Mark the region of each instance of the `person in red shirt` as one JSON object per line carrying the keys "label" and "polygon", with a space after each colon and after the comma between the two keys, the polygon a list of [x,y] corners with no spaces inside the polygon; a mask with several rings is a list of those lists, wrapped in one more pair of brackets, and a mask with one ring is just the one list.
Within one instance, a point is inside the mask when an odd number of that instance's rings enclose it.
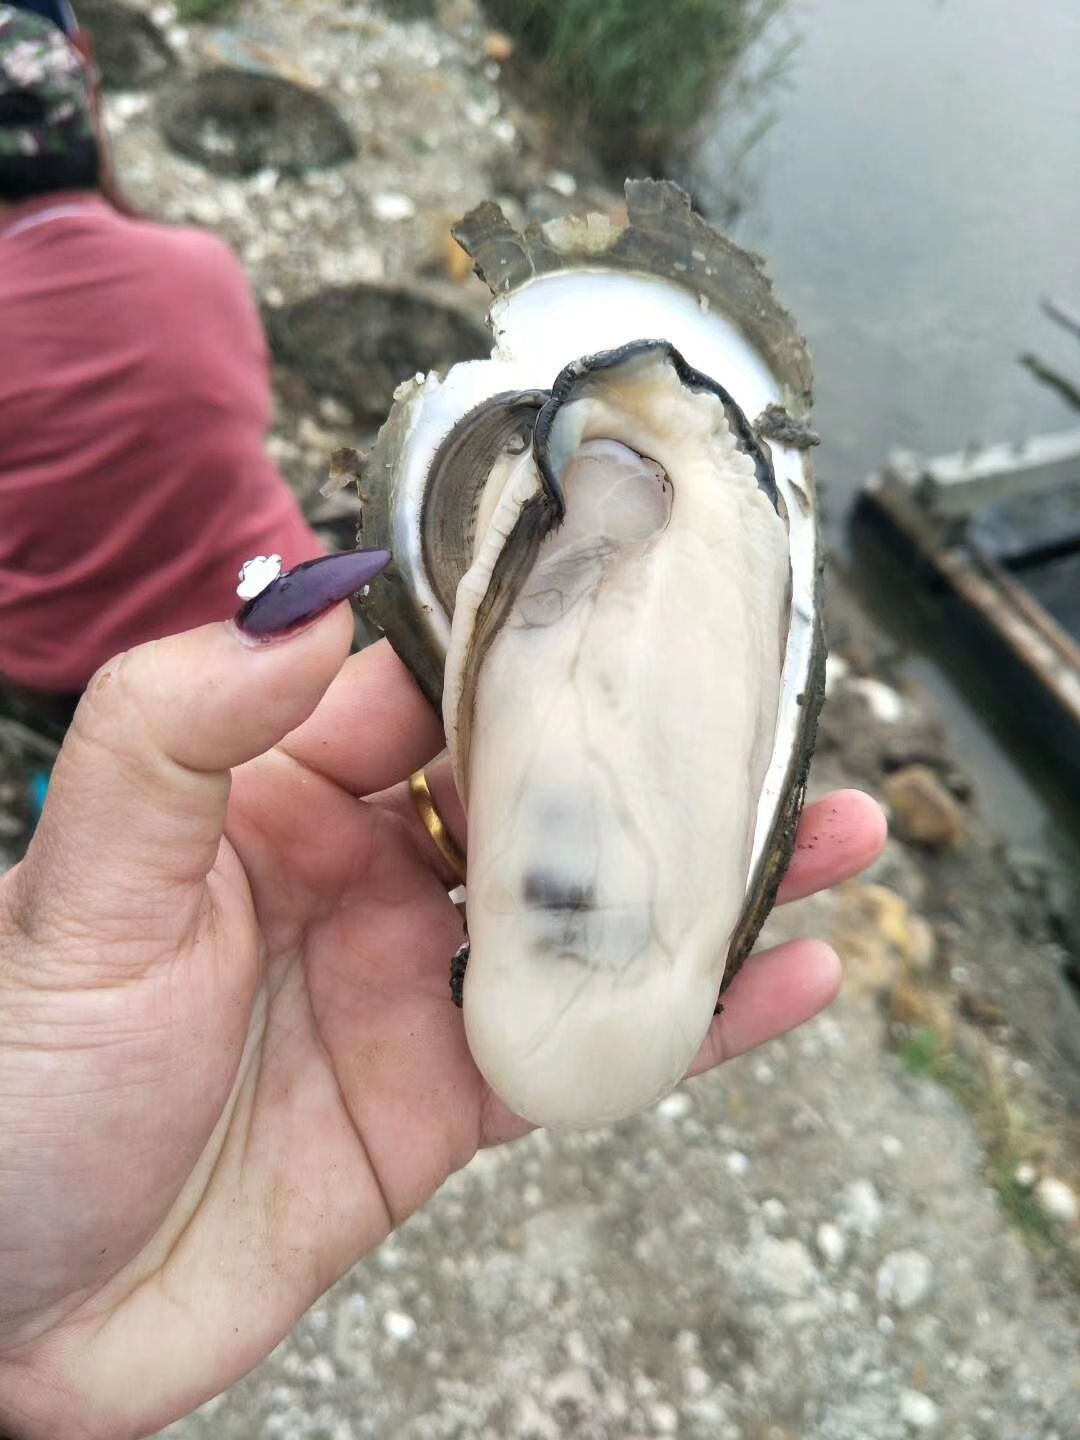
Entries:
{"label": "person in red shirt", "polygon": [[290,568],[323,552],[263,445],[271,411],[268,353],[258,311],[241,267],[223,242],[202,231],[158,224],[119,213],[101,193],[104,148],[93,118],[93,73],[62,30],[41,17],[0,3],[0,684],[8,691],[74,699],[105,660],[135,644],[227,616],[236,606],[236,575],[248,556],[278,554]]}

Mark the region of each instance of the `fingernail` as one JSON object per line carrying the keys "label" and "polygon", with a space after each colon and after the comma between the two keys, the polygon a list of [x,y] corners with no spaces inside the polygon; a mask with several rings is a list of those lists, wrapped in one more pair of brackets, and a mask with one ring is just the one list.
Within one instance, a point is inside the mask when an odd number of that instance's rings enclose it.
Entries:
{"label": "fingernail", "polygon": [[388,550],[358,550],[322,557],[304,563],[281,575],[241,608],[234,617],[234,623],[246,635],[257,638],[268,638],[281,635],[313,619],[324,611],[362,589],[386,567],[392,557]]}

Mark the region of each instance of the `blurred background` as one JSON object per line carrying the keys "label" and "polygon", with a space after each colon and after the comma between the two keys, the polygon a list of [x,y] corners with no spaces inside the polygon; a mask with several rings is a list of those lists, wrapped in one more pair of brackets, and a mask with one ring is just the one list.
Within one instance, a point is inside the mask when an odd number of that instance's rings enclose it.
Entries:
{"label": "blurred background", "polygon": [[[856,783],[881,797],[893,817],[888,852],[869,877],[776,915],[769,937],[813,931],[833,939],[845,959],[846,990],[827,1017],[607,1132],[532,1139],[478,1159],[378,1253],[343,1280],[248,1381],[165,1432],[169,1437],[467,1440],[682,1436],[697,1440],[883,1440],[1076,1440],[1080,1433],[1080,83],[1080,10],[1067,0],[725,0],[176,0],[78,0],[103,73],[102,111],[125,196],[145,216],[209,229],[227,242],[248,272],[271,348],[274,415],[268,446],[323,545],[352,545],[358,504],[351,490],[321,494],[334,450],[369,445],[401,378],[487,352],[486,295],[448,226],[482,198],[494,198],[517,226],[569,213],[620,213],[624,175],[666,175],[682,183],[704,214],[760,254],[815,354],[817,459],[829,558],[830,686],[811,789]],[[0,864],[13,863],[27,839],[56,738],[23,711],[0,716]]]}

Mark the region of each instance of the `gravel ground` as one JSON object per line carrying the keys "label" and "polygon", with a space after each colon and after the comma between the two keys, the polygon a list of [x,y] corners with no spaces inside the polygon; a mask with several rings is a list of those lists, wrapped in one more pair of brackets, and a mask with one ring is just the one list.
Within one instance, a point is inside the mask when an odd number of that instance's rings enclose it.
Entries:
{"label": "gravel ground", "polygon": [[[676,1434],[696,1440],[896,1440],[920,1434],[965,1440],[1076,1440],[1080,1435],[1080,1312],[1060,1270],[1069,1241],[1036,1257],[1003,1213],[969,1115],[941,1085],[911,1074],[896,1053],[886,998],[897,982],[897,951],[862,913],[869,886],[919,887],[924,862],[895,841],[868,881],[788,908],[772,917],[766,941],[812,932],[832,937],[845,955],[846,989],[832,1011],[795,1034],[684,1087],[647,1115],[588,1135],[535,1135],[516,1146],[480,1156],[380,1251],[350,1273],[249,1380],[164,1433],[171,1440],[260,1436],[434,1440],[551,1440],[564,1436],[617,1440]],[[996,1067],[1010,1081],[1035,1083],[1034,1067],[1007,1045],[995,1049]],[[850,779],[845,765],[825,756],[814,779],[818,790]],[[992,943],[977,932],[972,949]]]}
{"label": "gravel ground", "polygon": [[[1062,1208],[1079,1187],[1077,1012],[1060,979],[1062,937],[1038,876],[1019,872],[961,797],[962,845],[935,852],[894,839],[874,876],[776,915],[768,939],[813,932],[835,940],[846,960],[846,991],[827,1017],[671,1097],[649,1115],[584,1136],[540,1136],[479,1158],[381,1250],[347,1276],[247,1381],[163,1433],[173,1440],[262,1436],[304,1440],[497,1440],[680,1435],[711,1440],[896,1440],[922,1434],[957,1440],[1080,1440],[1080,1309],[1075,1288],[1080,1230]],[[211,225],[236,247],[267,307],[282,306],[330,285],[425,280],[477,308],[483,299],[444,241],[448,221],[491,192],[517,217],[566,203],[576,181],[545,167],[542,125],[507,95],[474,8],[464,0],[441,6],[442,23],[394,21],[372,4],[256,1],[232,28],[178,26],[171,6],[139,6],[162,26],[185,76],[221,63],[252,65],[317,86],[351,127],[359,154],[343,166],[294,178],[266,168],[245,179],[216,176],[168,151],[155,125],[158,90],[114,93],[108,102],[121,172],[135,200],[157,216]],[[963,798],[963,778],[920,698],[882,686],[883,662],[853,603],[839,593],[832,626],[839,657],[812,784],[859,783],[884,794],[888,771],[916,752]],[[302,494],[311,498],[335,446],[362,440],[348,407],[281,374],[274,452]],[[926,1037],[989,1077],[965,1106],[916,1059]],[[0,800],[14,814],[17,773]]]}

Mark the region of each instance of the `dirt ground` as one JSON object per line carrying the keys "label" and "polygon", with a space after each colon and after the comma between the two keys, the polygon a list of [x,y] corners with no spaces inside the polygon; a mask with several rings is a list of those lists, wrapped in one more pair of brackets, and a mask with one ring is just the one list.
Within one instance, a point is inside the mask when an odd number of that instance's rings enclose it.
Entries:
{"label": "dirt ground", "polygon": [[[955,1440],[1080,1440],[1080,1226],[1068,1207],[1080,1197],[1080,1024],[1063,972],[1070,942],[1040,868],[1014,860],[980,821],[976,797],[923,695],[897,686],[881,643],[837,578],[830,589],[830,691],[811,788],[858,784],[893,804],[897,831],[871,876],[773,916],[766,939],[813,932],[833,940],[845,960],[845,991],[829,1014],[792,1036],[685,1087],[646,1116],[583,1136],[541,1136],[479,1158],[381,1250],[345,1277],[247,1381],[163,1433],[172,1439],[483,1440],[668,1436],[707,1440],[897,1440],[920,1433]],[[134,199],[157,217],[209,226],[231,242],[249,269],[279,354],[274,454],[321,525],[346,542],[352,521],[348,497],[318,498],[332,449],[364,443],[390,383],[373,336],[388,330],[425,365],[424,342],[470,354],[485,296],[447,240],[447,223],[489,193],[517,220],[614,197],[553,165],[546,126],[505,84],[494,43],[469,0],[446,0],[435,19],[394,20],[372,3],[254,0],[231,25],[180,26],[170,3],[138,7],[159,26],[171,63],[123,44],[107,106],[121,174]],[[335,108],[356,153],[328,168],[290,173],[288,156],[233,176],[169,149],[158,124],[194,76],[224,65],[310,86]],[[27,750],[0,732],[0,850],[13,860],[25,835]],[[188,121],[197,140],[227,160],[236,150],[226,113]],[[933,844],[904,839],[930,820],[944,829]]]}

